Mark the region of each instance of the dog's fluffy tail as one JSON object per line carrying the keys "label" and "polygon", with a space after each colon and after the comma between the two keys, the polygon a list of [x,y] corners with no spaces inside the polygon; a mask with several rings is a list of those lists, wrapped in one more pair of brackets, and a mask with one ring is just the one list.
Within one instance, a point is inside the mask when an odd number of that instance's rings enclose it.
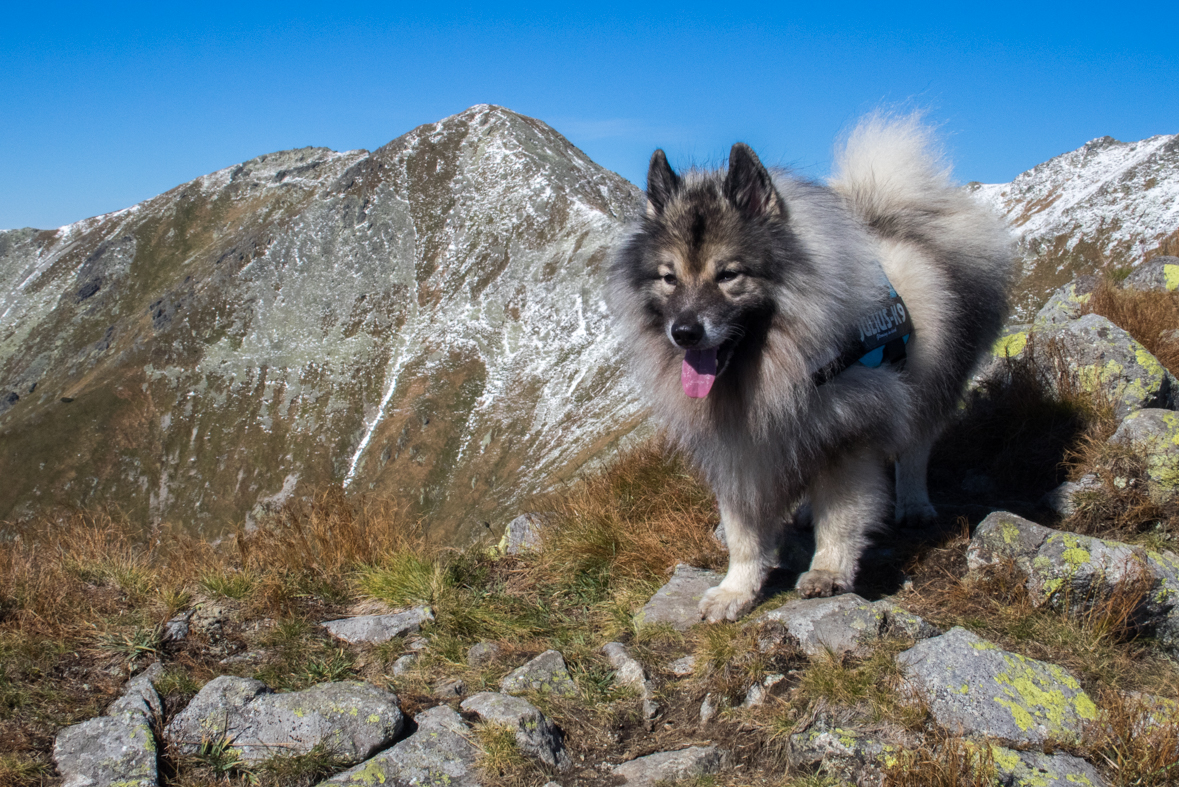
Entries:
{"label": "dog's fluffy tail", "polygon": [[829,185],[851,202],[853,208],[868,225],[886,233],[911,213],[936,213],[948,208],[944,201],[959,202],[952,196],[957,191],[950,177],[950,170],[935,142],[932,131],[922,123],[920,114],[894,115],[877,112],[862,119],[848,136],[842,150],[837,152],[835,173]]}

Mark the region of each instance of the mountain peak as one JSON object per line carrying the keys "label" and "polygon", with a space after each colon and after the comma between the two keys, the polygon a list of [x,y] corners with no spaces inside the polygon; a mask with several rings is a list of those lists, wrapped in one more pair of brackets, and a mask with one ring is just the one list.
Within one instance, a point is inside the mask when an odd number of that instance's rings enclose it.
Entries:
{"label": "mountain peak", "polygon": [[1044,295],[1079,274],[1139,264],[1152,253],[1172,253],[1179,248],[1179,135],[1158,135],[1134,142],[1121,142],[1106,135],[1034,167],[1006,184],[980,184],[970,191],[1005,217],[1017,235],[1026,273],[1015,299],[1016,319],[1030,318]]}

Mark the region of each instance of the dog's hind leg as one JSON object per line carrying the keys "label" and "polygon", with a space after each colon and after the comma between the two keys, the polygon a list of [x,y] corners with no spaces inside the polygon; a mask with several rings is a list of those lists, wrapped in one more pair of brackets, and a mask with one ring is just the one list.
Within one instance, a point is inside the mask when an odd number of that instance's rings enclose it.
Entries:
{"label": "dog's hind leg", "polygon": [[814,516],[816,551],[809,570],[798,579],[797,587],[803,597],[830,596],[850,591],[853,587],[859,558],[867,544],[868,534],[879,525],[888,500],[884,460],[873,450],[844,458],[821,475],[811,486],[811,500]]}
{"label": "dog's hind leg", "polygon": [[928,496],[927,481],[927,467],[931,449],[938,435],[934,434],[909,448],[898,457],[895,468],[896,488],[895,521],[898,525],[906,523],[919,524],[935,518],[937,513]]}
{"label": "dog's hind leg", "polygon": [[743,505],[733,505],[722,499],[719,503],[729,554],[729,567],[725,578],[720,585],[707,591],[699,605],[701,616],[711,622],[737,619],[751,609],[769,572],[775,565],[780,536],[780,518],[774,518],[763,511],[751,510]]}

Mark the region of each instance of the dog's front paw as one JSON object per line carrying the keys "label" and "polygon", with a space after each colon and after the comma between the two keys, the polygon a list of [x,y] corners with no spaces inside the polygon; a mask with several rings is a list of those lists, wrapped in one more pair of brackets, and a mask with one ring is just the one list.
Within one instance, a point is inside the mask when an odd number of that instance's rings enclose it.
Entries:
{"label": "dog's front paw", "polygon": [[815,569],[806,572],[800,576],[796,586],[803,598],[826,597],[849,592],[852,587],[851,579],[840,573],[827,570]]}
{"label": "dog's front paw", "polygon": [[737,592],[725,589],[722,585],[707,591],[700,602],[698,607],[702,617],[712,623],[728,620],[736,620],[748,612],[754,606],[755,594],[751,592]]}

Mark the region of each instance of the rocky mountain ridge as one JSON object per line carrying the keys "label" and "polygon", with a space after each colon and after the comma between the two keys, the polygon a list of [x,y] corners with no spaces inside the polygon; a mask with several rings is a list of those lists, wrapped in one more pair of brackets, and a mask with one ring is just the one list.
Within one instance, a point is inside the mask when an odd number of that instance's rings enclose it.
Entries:
{"label": "rocky mountain ridge", "polygon": [[131,208],[50,231],[20,230],[0,233],[0,476],[0,520],[31,514],[46,504],[117,506],[138,521],[181,521],[191,530],[212,536],[301,490],[342,482],[351,489],[406,501],[410,516],[429,516],[439,538],[469,537],[485,522],[502,520],[518,501],[574,471],[639,424],[637,402],[614,360],[601,293],[605,256],[641,200],[637,188],[593,163],[548,126],[497,107],[479,106],[436,124],[420,127],[372,153],[311,148],[272,154],[205,176]]}
{"label": "rocky mountain ridge", "polygon": [[1043,163],[1004,184],[969,184],[976,197],[1004,216],[1016,234],[1023,267],[1014,300],[1016,321],[1027,322],[1048,294],[1079,274],[1139,265],[1145,258],[1179,253],[1179,135],[1160,135],[1128,144],[1105,136]]}

